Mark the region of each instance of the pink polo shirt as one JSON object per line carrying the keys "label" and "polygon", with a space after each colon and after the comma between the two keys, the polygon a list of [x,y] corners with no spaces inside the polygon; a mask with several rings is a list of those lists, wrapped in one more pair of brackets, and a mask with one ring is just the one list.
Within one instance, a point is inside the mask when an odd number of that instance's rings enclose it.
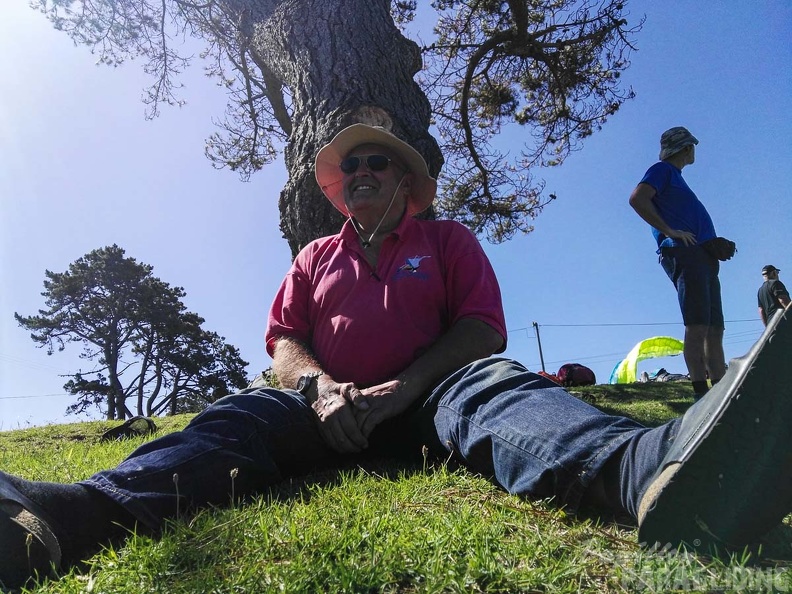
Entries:
{"label": "pink polo shirt", "polygon": [[292,337],[309,345],[323,368],[338,382],[353,382],[360,386],[374,385],[394,378],[420,356],[459,319],[470,318],[486,322],[503,336],[505,350],[506,331],[499,287],[490,263],[474,235],[464,225],[451,221],[427,221],[406,217],[383,243],[375,271],[366,260],[354,229],[348,220],[339,234],[313,241],[299,253],[278,291],[270,311],[266,336],[267,352],[273,356],[275,342],[281,337]]}

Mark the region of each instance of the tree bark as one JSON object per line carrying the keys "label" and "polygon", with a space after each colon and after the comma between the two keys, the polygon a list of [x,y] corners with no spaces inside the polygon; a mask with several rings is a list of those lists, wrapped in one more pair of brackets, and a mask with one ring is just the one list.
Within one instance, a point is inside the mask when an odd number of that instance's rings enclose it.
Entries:
{"label": "tree bark", "polygon": [[114,420],[117,418],[121,418],[123,407],[121,406],[123,402],[122,398],[123,388],[117,375],[118,361],[118,349],[116,345],[106,345],[104,354],[108,371],[108,378],[110,386],[110,391],[107,397],[108,406],[106,416],[106,420]]}
{"label": "tree bark", "polygon": [[294,255],[311,240],[338,232],[344,219],[323,196],[314,178],[314,158],[317,151],[345,126],[358,122],[384,126],[411,144],[425,156],[431,173],[436,176],[444,162],[437,141],[429,134],[430,108],[428,100],[413,78],[422,65],[418,46],[401,34],[390,16],[390,0],[286,0],[275,5],[250,1],[253,34],[251,48],[256,58],[281,81],[291,99],[291,132],[285,151],[285,163],[290,177],[280,195],[281,229]]}

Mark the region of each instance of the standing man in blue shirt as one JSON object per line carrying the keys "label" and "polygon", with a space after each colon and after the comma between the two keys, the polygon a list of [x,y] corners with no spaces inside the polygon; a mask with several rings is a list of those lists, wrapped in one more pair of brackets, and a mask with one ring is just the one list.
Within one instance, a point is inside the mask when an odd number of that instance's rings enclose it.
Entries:
{"label": "standing man in blue shirt", "polygon": [[658,246],[661,265],[676,288],[685,326],[684,355],[696,397],[702,396],[707,390],[707,377],[714,385],[722,378],[726,369],[723,348],[724,318],[722,310],[720,282],[718,276],[720,262],[700,245],[716,236],[713,222],[706,209],[682,177],[682,168],[695,162],[695,146],[699,142],[686,128],[679,126],[665,131],[661,136],[660,161],[652,166],[632,193],[629,202],[642,219],[650,225]]}

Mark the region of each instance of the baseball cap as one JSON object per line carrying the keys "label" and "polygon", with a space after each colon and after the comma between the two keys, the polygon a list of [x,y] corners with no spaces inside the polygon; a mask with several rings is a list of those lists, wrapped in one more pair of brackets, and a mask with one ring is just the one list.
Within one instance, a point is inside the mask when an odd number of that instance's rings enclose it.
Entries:
{"label": "baseball cap", "polygon": [[779,269],[772,265],[767,265],[762,268],[762,274],[764,274],[770,272],[780,272],[780,269]]}

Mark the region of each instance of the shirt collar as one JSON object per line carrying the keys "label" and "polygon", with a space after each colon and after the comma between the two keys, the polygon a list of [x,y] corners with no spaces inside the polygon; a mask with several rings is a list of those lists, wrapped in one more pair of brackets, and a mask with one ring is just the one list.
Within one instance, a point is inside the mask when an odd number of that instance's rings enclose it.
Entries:
{"label": "shirt collar", "polygon": [[[338,235],[348,247],[359,247],[359,237],[350,219],[347,219]],[[411,216],[403,216],[398,226],[388,234],[395,236],[397,241],[404,238],[417,224],[416,219]]]}

